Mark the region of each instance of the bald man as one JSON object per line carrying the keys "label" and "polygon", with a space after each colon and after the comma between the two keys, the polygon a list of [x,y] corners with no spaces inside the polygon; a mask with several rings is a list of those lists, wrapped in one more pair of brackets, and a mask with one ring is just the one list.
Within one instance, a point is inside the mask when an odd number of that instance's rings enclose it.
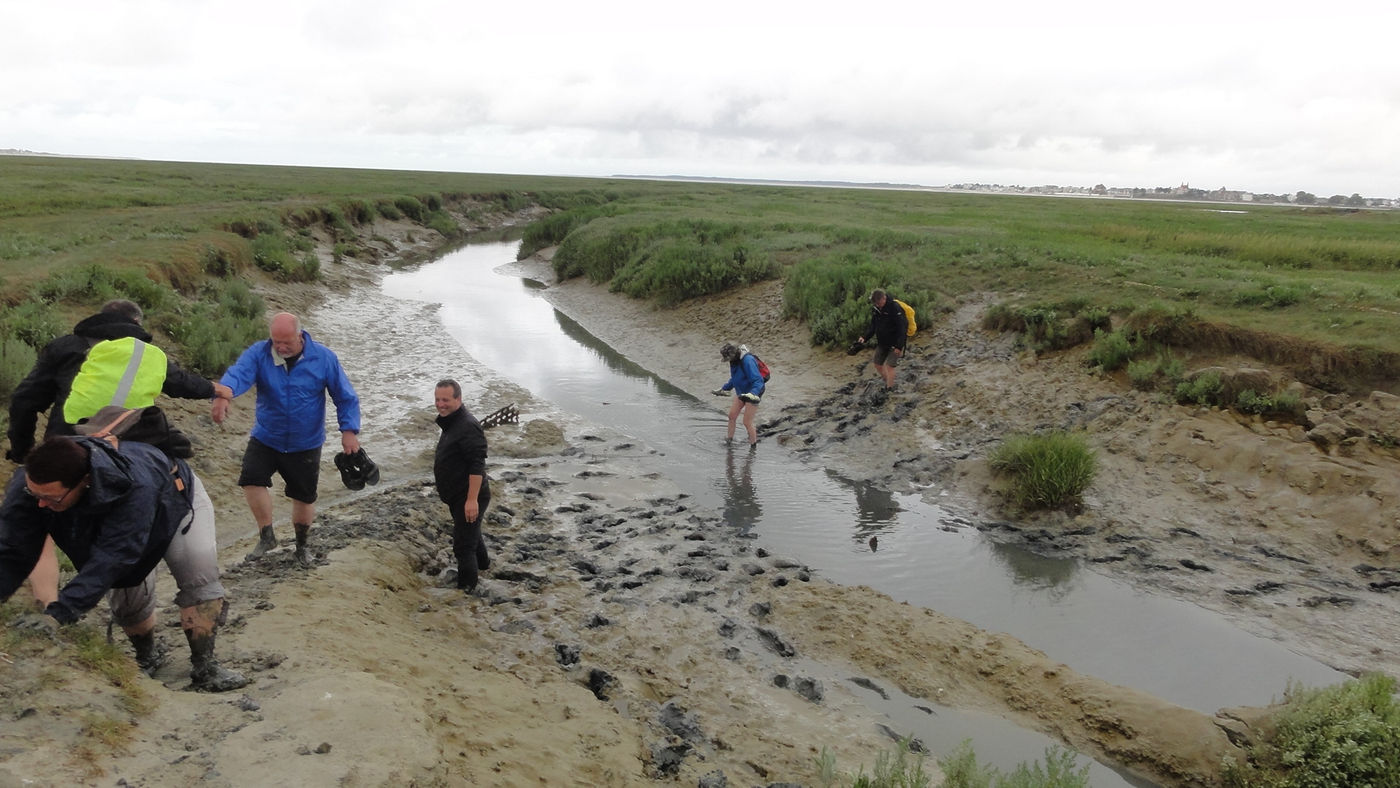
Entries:
{"label": "bald man", "polygon": [[295,561],[309,569],[313,561],[309,548],[309,532],[314,518],[322,448],[325,442],[326,394],[334,401],[343,452],[353,454],[359,450],[360,412],[358,398],[335,353],[313,340],[294,314],[284,312],[274,315],[269,324],[269,338],[251,345],[220,379],[232,395],[214,399],[211,416],[216,423],[223,423],[232,400],[256,385],[255,421],[243,459],[239,480],[257,527],[259,540],[247,559],[257,560],[279,545],[273,527],[272,476],[281,475],[287,496],[292,500],[292,518],[295,535]]}

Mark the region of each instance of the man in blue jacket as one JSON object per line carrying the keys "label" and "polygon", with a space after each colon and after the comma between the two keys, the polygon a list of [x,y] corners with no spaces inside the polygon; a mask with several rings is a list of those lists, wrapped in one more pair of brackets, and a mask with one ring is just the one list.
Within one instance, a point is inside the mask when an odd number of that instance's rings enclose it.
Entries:
{"label": "man in blue jacket", "polygon": [[220,382],[231,390],[231,397],[216,397],[211,414],[217,424],[225,419],[231,400],[257,385],[255,421],[243,460],[239,480],[259,532],[259,541],[247,558],[256,560],[279,545],[273,529],[272,475],[281,474],[287,497],[292,499],[292,518],[295,534],[295,558],[302,567],[311,567],[312,558],[308,548],[309,531],[314,517],[322,447],[325,441],[326,393],[335,404],[343,452],[354,455],[359,449],[360,412],[358,398],[335,353],[312,339],[295,315],[285,312],[274,315],[269,324],[269,339],[255,343],[225,372]]}
{"label": "man in blue jacket", "polygon": [[213,656],[215,631],[226,615],[225,591],[219,577],[213,506],[200,481],[183,460],[169,458],[157,446],[126,440],[116,446],[97,438],[52,436],[29,452],[26,465],[13,473],[0,506],[0,602],[10,597],[33,569],[48,536],[72,559],[78,573],[41,612],[19,617],[12,626],[57,632],[59,626],[77,621],[107,594],[113,619],[131,639],[140,668],[152,676],[164,660],[155,638],[155,566],[164,559],[177,583],[176,601],[191,653],[193,687],[218,693],[247,685],[243,675],[219,667]]}

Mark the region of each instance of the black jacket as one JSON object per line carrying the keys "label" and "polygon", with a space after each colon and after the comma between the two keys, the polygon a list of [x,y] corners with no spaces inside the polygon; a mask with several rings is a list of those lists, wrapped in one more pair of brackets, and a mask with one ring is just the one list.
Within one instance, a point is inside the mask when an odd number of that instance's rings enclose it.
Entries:
{"label": "black jacket", "polygon": [[[119,314],[99,313],[78,322],[72,334],[54,339],[40,351],[35,366],[16,388],[10,400],[8,436],[11,445],[6,456],[19,463],[34,445],[38,414],[49,408],[49,417],[44,437],[56,434],[72,434],[72,429],[60,416],[74,379],[92,346],[104,340],[132,337],[149,343],[153,337],[140,326]],[[171,397],[209,399],[214,395],[213,385],[209,380],[183,370],[173,361],[168,361],[162,392]]]}
{"label": "black jacket", "polygon": [[[109,589],[138,586],[163,557],[178,527],[191,511],[192,474],[186,462],[171,459],[152,445],[130,441],[121,443],[119,451],[100,439],[76,438],[89,449],[90,485],[76,505],[62,513],[39,507],[38,502],[27,494],[24,468],[17,469],[8,484],[0,511],[0,601],[9,597],[28,576],[38,560],[47,534],[71,560],[78,572],[45,611],[62,623],[72,623],[97,604]],[[183,490],[176,485],[171,468],[179,475]]]}
{"label": "black jacket", "polygon": [[904,350],[907,341],[908,319],[902,307],[891,297],[886,297],[884,306],[878,309],[872,305],[873,313],[869,327],[864,337],[867,339],[874,338],[879,345]]}
{"label": "black jacket", "polygon": [[434,473],[440,499],[449,504],[466,500],[469,489],[469,475],[479,475],[483,477],[478,500],[489,495],[486,471],[487,443],[483,430],[478,421],[464,406],[446,416],[440,416],[435,420],[442,430],[435,454]]}

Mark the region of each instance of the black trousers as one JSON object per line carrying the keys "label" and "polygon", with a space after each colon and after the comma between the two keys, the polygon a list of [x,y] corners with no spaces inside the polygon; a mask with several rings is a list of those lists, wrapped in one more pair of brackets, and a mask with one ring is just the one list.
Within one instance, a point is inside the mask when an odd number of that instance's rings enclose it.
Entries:
{"label": "black trousers", "polygon": [[465,498],[448,504],[454,524],[453,533],[453,550],[458,566],[457,587],[466,590],[473,590],[478,582],[478,572],[489,568],[490,562],[482,530],[482,523],[491,499],[489,482],[483,480],[479,496],[479,512],[476,520],[467,522],[464,511]]}

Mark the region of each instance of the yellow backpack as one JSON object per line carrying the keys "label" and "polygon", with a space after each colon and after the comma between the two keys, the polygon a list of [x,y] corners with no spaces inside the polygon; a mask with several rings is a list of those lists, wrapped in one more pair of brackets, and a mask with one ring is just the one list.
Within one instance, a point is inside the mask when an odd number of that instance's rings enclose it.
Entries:
{"label": "yellow backpack", "polygon": [[907,318],[907,337],[912,337],[916,335],[917,328],[914,308],[908,304],[898,299],[894,299],[896,304],[902,308]]}

